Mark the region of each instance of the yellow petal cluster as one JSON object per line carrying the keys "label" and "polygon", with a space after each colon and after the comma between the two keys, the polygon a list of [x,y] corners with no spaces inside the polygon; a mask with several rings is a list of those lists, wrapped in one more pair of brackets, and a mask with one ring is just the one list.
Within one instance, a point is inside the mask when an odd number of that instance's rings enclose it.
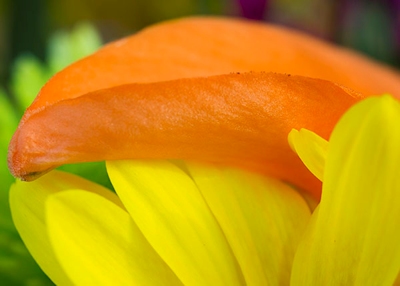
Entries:
{"label": "yellow petal cluster", "polygon": [[322,198],[317,210],[314,214],[296,254],[292,276],[293,285],[393,285],[400,269],[400,133],[400,103],[389,96],[378,98],[370,98],[354,106],[338,123],[330,139],[323,178]]}

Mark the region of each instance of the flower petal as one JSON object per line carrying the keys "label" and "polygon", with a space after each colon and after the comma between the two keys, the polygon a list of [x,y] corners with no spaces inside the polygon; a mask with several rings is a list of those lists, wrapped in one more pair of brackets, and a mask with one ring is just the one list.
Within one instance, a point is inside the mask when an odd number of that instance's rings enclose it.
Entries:
{"label": "flower petal", "polygon": [[50,195],[69,189],[82,188],[106,197],[113,202],[122,206],[117,197],[109,191],[97,185],[73,175],[57,171],[54,171],[32,183],[27,183],[19,181],[12,185],[10,192],[10,204],[14,223],[22,239],[32,255],[46,274],[50,277],[55,284],[60,285],[73,285],[59,264],[51,247],[49,239],[47,235],[47,223],[45,217],[45,203]]}
{"label": "flower petal", "polygon": [[305,165],[318,179],[322,181],[323,177],[324,170],[327,152],[328,152],[328,142],[313,132],[303,128],[298,131],[294,129],[290,132],[288,137],[289,143],[293,151],[295,151]]}
{"label": "flower petal", "polygon": [[315,131],[327,138],[339,117],[358,99],[356,94],[333,83],[322,80],[271,73],[231,74],[205,78],[184,79],[150,84],[132,84],[99,91],[52,105],[31,116],[21,124],[14,136],[9,148],[9,165],[14,175],[27,179],[33,179],[41,172],[61,164],[91,161],[145,158],[164,159],[182,159],[236,166],[271,175],[312,191],[317,198],[320,192],[320,183],[306,169],[287,144],[287,135],[291,129],[304,127]]}
{"label": "flower petal", "polygon": [[337,125],[331,137],[324,175],[324,183],[322,196],[318,211],[313,214],[312,222],[303,241],[300,245],[294,261],[292,280],[293,285],[392,285],[398,275],[400,267],[400,178],[399,173],[400,151],[400,131],[398,123],[400,122],[400,103],[388,96],[380,98],[372,98],[360,103],[350,110]]}
{"label": "flower petal", "polygon": [[334,81],[367,95],[389,92],[400,97],[400,74],[353,52],[340,48],[293,30],[244,20],[207,17],[208,18],[195,17],[170,21],[152,26],[134,35],[107,45],[96,53],[72,65],[52,78],[41,91],[38,97],[28,111],[26,117],[37,110],[63,99],[77,97],[92,91],[135,82],[152,82],[183,78],[215,75],[233,72],[256,71],[268,71],[301,75]]}
{"label": "flower petal", "polygon": [[243,277],[224,235],[214,217],[196,186],[189,176],[173,164],[166,162],[114,161],[108,161],[107,166],[111,180],[117,192],[136,223],[147,239],[156,251],[175,273],[184,285],[244,285]]}
{"label": "flower petal", "polygon": [[289,285],[291,267],[297,245],[310,217],[310,210],[302,197],[293,189],[277,180],[237,170],[227,169],[206,168],[191,164],[189,167],[189,171],[222,229],[242,270],[247,285]]}
{"label": "flower petal", "polygon": [[46,205],[49,237],[59,260],[64,269],[75,285],[181,285],[180,281],[167,265],[161,259],[144,237],[127,212],[102,196],[81,190],[71,190],[52,195]]}

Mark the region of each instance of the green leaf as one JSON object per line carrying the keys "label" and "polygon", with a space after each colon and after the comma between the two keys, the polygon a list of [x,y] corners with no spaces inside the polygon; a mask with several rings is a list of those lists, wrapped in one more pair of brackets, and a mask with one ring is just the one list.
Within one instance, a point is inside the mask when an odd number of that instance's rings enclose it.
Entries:
{"label": "green leaf", "polygon": [[73,62],[82,58],[96,51],[102,44],[101,38],[100,37],[94,26],[88,23],[81,23],[70,33],[63,31],[56,33],[50,40],[48,50],[48,55],[49,67],[52,73],[56,73]]}
{"label": "green leaf", "polygon": [[24,110],[29,106],[49,77],[48,71],[45,67],[35,56],[29,54],[25,54],[18,57],[13,66],[13,72],[11,78],[11,90],[15,98],[17,104],[20,109],[21,115]]}
{"label": "green leaf", "polygon": [[14,179],[11,175],[8,169],[7,162],[7,151],[8,145],[13,133],[17,127],[18,119],[14,111],[14,109],[7,97],[6,93],[0,89],[0,158],[0,176],[1,180],[0,201],[0,230],[5,229],[10,230],[14,229],[11,219],[9,207],[8,202],[8,190]]}
{"label": "green leaf", "polygon": [[0,179],[1,177],[0,186],[0,277],[1,285],[35,285],[40,286],[49,285],[53,285],[42,272],[27,250],[20,238],[12,222],[9,204],[9,189],[11,185],[15,180],[10,173],[7,166],[7,150],[9,142],[18,124],[18,117],[14,107],[11,103],[6,93],[0,87]]}
{"label": "green leaf", "polygon": [[[7,153],[8,145],[12,135],[16,129],[23,112],[32,102],[42,87],[51,76],[69,64],[97,50],[101,45],[100,37],[93,26],[87,23],[83,23],[75,28],[71,33],[61,32],[53,36],[49,42],[48,55],[48,66],[32,55],[28,54],[21,55],[14,63],[10,84],[10,89],[15,99],[16,107],[12,105],[5,92],[0,88],[0,190],[0,280],[2,285],[53,285],[36,264],[22,242],[12,222],[8,200],[8,192],[14,179],[9,172],[7,165]],[[63,167],[65,169],[106,186],[112,188],[103,162],[74,165]]]}

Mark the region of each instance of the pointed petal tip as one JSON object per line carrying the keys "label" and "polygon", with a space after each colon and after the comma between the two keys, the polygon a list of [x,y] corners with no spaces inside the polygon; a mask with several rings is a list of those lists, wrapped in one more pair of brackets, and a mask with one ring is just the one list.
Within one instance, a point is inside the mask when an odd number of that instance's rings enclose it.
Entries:
{"label": "pointed petal tip", "polygon": [[297,137],[299,133],[299,130],[295,129],[293,129],[289,132],[288,137],[288,141],[289,147],[290,147],[292,151],[296,153],[296,149],[293,142]]}
{"label": "pointed petal tip", "polygon": [[297,154],[304,164],[310,171],[313,175],[317,177],[320,181],[323,181],[323,177],[324,169],[328,146],[328,141],[327,141],[311,131],[303,128],[302,127],[299,131],[292,129],[288,136],[289,145],[293,151]]}

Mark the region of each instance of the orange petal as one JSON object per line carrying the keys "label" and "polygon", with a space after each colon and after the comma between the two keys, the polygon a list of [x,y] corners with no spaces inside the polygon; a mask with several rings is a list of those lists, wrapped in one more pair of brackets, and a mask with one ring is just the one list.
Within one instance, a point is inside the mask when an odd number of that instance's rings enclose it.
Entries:
{"label": "orange petal", "polygon": [[56,75],[44,86],[37,99],[30,108],[26,116],[35,110],[63,99],[76,97],[99,89],[136,82],[152,82],[191,77],[207,76],[241,71],[269,71],[301,75],[329,80],[346,86],[366,95],[389,93],[400,98],[400,77],[398,73],[353,52],[334,46],[293,30],[249,21],[212,17],[208,18],[190,18],[175,20],[152,26],[135,35],[115,42],[106,46],[94,54],[72,65]]}
{"label": "orange petal", "polygon": [[21,123],[12,140],[9,151],[9,164],[13,174],[27,180],[34,178],[37,174],[62,164],[89,161],[142,158],[169,158],[195,160],[204,162],[237,166],[272,175],[312,191],[318,196],[320,184],[306,169],[287,143],[287,136],[292,128],[307,128],[327,138],[339,117],[358,99],[358,95],[336,84],[323,80],[272,73],[254,72],[253,73],[221,75],[209,77],[185,79],[147,84],[130,84],[97,91],[72,99],[64,100],[33,113],[28,119]]}

